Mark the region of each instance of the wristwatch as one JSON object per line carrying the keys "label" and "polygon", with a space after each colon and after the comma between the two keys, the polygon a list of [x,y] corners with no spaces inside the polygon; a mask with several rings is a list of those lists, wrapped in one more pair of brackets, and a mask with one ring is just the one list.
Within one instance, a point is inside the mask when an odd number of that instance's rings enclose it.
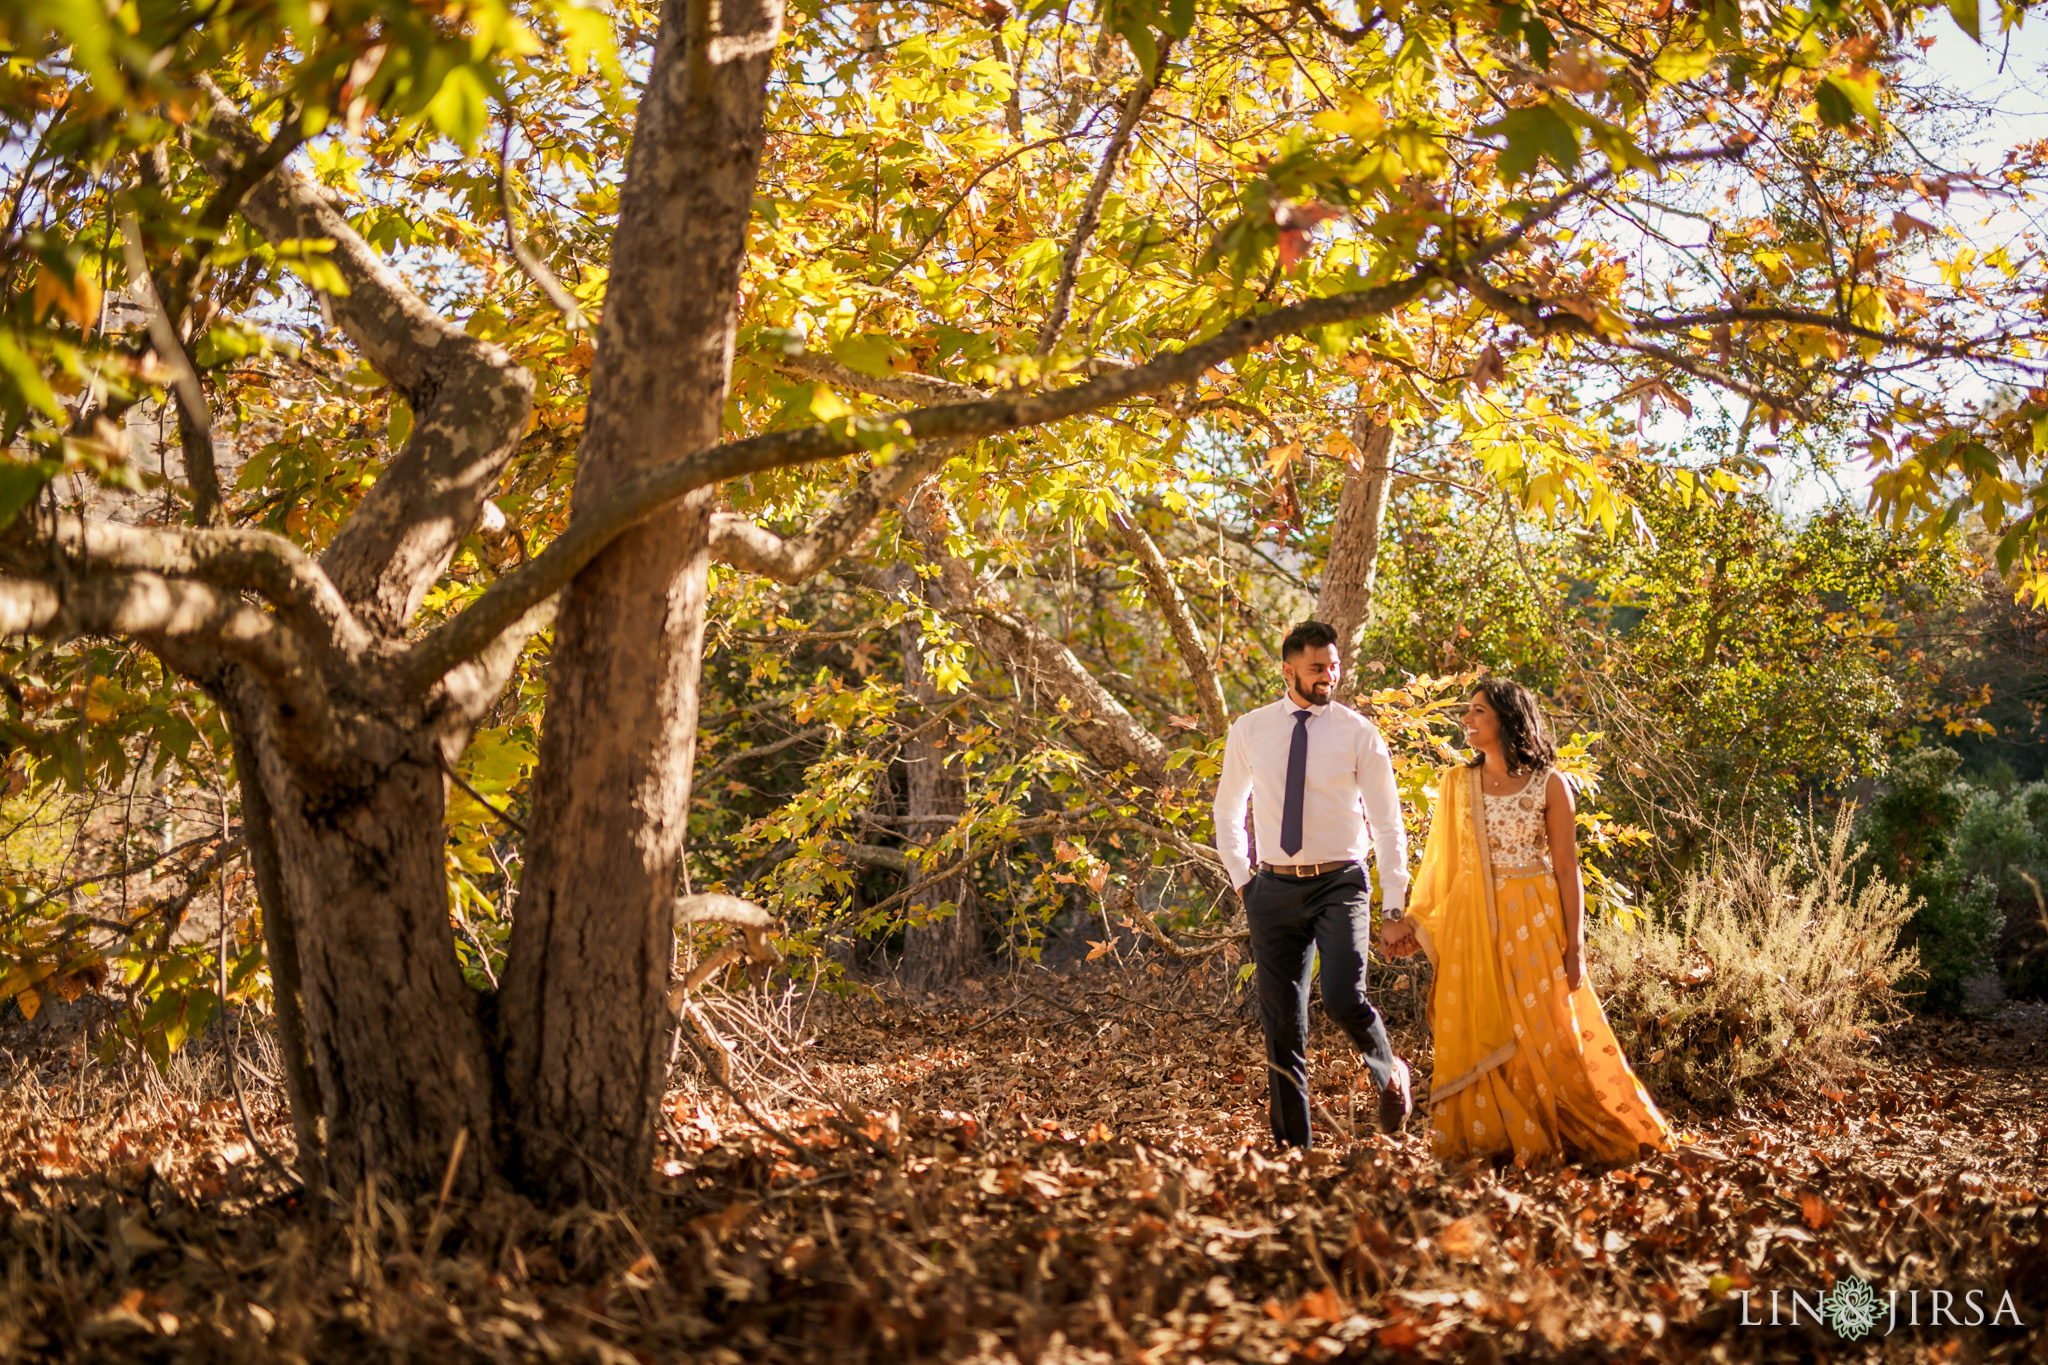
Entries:
{"label": "wristwatch", "polygon": [[1387,922],[1399,922],[1405,918],[1405,907],[1400,906],[1383,907],[1382,918]]}

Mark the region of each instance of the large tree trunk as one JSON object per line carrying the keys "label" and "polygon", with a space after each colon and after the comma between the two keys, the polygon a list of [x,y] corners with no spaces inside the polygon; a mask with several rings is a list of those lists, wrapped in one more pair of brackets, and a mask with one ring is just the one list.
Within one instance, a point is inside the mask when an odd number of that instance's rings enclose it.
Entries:
{"label": "large tree trunk", "polygon": [[[905,978],[915,986],[934,987],[960,981],[978,966],[982,957],[980,920],[972,878],[965,874],[928,887],[912,901],[908,913],[913,921],[906,930],[902,967]],[[956,747],[949,741],[949,726],[917,727],[901,752],[906,774],[906,843],[930,845],[965,811],[965,781],[959,766],[946,766]],[[922,629],[913,617],[899,627],[906,690],[921,710],[930,713],[943,701],[922,658]],[[928,489],[924,496],[912,496],[905,517],[923,533],[931,516],[945,517],[943,509],[927,505],[936,492]],[[918,589],[927,602],[940,605],[944,593],[936,581],[924,581]],[[920,924],[916,922],[950,901],[957,908],[949,915]],[[900,580],[909,585],[920,581],[908,572]],[[943,538],[943,522],[932,534]],[[914,861],[908,875],[920,875]]]}
{"label": "large tree trunk", "polygon": [[1389,491],[1393,426],[1373,421],[1363,401],[1354,414],[1352,438],[1363,459],[1347,476],[1330,533],[1330,544],[1316,606],[1316,618],[1332,626],[1337,634],[1341,670],[1339,696],[1348,699],[1360,686],[1359,644],[1372,604],[1380,539]]}
{"label": "large tree trunk", "polygon": [[[665,1055],[662,1004],[671,969],[676,868],[687,830],[711,497],[708,488],[659,513],[613,542],[564,592],[553,651],[527,863],[501,995],[515,1173],[525,1187],[554,1198],[605,1197],[636,1188],[650,1167]],[[610,261],[614,285],[604,304],[574,503],[589,508],[633,473],[718,441],[734,342],[745,238],[762,144],[766,75],[780,28],[781,0],[669,0],[630,152]]]}
{"label": "large tree trunk", "polygon": [[[314,777],[286,759],[262,705],[234,704],[239,751],[274,838],[278,906],[315,908],[306,916],[269,917],[277,983],[282,1014],[291,1009],[289,970],[296,968],[315,1092],[306,1106],[325,1116],[325,1174],[344,1191],[373,1173],[407,1190],[433,1189],[446,1177],[459,1140],[463,1150],[456,1187],[474,1191],[488,1174],[496,1145],[492,1049],[479,1018],[480,998],[462,980],[447,906],[444,779],[424,732],[403,733],[365,715],[358,718],[354,752],[361,762]],[[280,944],[278,930],[288,931],[296,944]]]}

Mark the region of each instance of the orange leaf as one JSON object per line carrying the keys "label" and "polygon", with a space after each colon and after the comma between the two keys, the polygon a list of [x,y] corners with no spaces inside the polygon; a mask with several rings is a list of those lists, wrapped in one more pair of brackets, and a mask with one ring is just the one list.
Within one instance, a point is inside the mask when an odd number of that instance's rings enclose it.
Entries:
{"label": "orange leaf", "polygon": [[1443,1227],[1437,1238],[1438,1244],[1447,1255],[1461,1259],[1475,1258],[1486,1246],[1489,1235],[1487,1227],[1483,1220],[1476,1217],[1463,1217]]}
{"label": "orange leaf", "polygon": [[1316,1319],[1327,1322],[1337,1322],[1347,1315],[1342,1302],[1334,1291],[1327,1287],[1303,1296],[1296,1307],[1296,1316]]}
{"label": "orange leaf", "polygon": [[1393,1351],[1405,1353],[1413,1352],[1422,1340],[1422,1334],[1411,1319],[1402,1319],[1379,1329],[1375,1336],[1381,1346]]}
{"label": "orange leaf", "polygon": [[1278,474],[1294,459],[1301,455],[1303,449],[1299,443],[1291,442],[1271,447],[1267,461],[1268,473]]}
{"label": "orange leaf", "polygon": [[1817,1231],[1829,1225],[1834,1219],[1834,1210],[1817,1194],[1807,1190],[1801,1194],[1800,1201],[1804,1218],[1809,1228]]}

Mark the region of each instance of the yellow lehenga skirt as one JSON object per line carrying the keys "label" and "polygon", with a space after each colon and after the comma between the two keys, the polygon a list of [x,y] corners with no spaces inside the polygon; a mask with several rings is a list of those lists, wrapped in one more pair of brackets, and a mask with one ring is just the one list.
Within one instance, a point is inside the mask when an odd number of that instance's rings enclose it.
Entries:
{"label": "yellow lehenga skirt", "polygon": [[1433,1149],[1440,1160],[1450,1161],[1510,1153],[1519,1164],[1561,1158],[1611,1165],[1635,1160],[1644,1148],[1670,1150],[1672,1131],[1631,1070],[1589,981],[1574,992],[1566,984],[1564,920],[1555,877],[1548,871],[1494,876],[1477,820],[1476,773],[1460,768],[1447,773],[1417,884],[1414,917],[1437,971],[1430,1009],[1436,1056],[1431,1095]]}

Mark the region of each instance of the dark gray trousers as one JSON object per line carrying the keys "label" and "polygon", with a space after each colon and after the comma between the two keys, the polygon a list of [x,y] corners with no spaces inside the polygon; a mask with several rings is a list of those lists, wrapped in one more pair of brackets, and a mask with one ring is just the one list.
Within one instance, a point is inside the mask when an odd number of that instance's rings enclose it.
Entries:
{"label": "dark gray trousers", "polygon": [[1292,879],[1259,872],[1244,891],[1262,1023],[1267,1049],[1270,1118],[1276,1142],[1306,1148],[1311,1145],[1306,1049],[1311,975],[1319,957],[1324,1010],[1358,1048],[1377,1087],[1384,1089],[1392,1077],[1393,1055],[1381,1015],[1367,997],[1367,953],[1371,938],[1371,894],[1364,867],[1356,865],[1308,879]]}

